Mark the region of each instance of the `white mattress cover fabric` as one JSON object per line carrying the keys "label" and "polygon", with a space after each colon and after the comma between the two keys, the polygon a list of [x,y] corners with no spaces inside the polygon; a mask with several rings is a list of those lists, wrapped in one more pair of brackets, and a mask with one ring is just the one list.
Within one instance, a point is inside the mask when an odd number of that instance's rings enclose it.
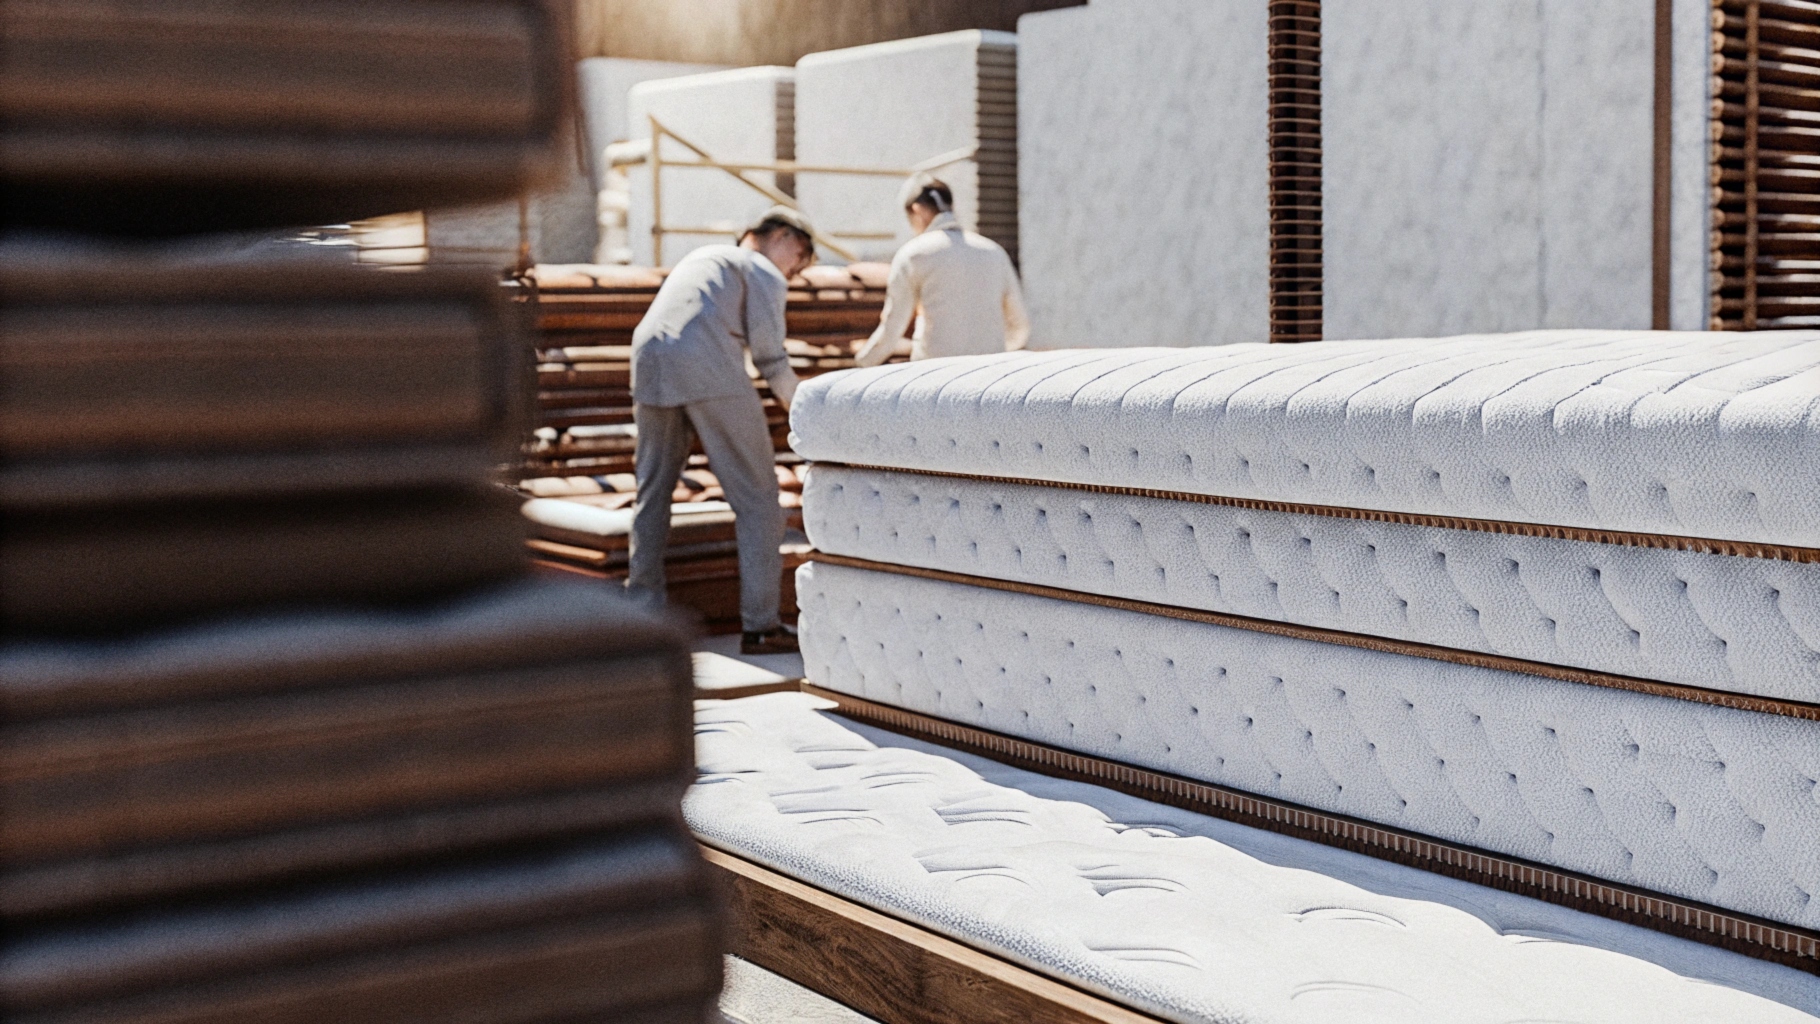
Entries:
{"label": "white mattress cover fabric", "polygon": [[1022,353],[937,360],[825,375],[805,384],[792,406],[793,446],[810,460],[1167,490],[1378,510],[1820,547],[1820,332],[1793,331],[1752,334],[1575,330],[1434,339]]}
{"label": "white mattress cover fabric", "polygon": [[1358,633],[1766,697],[1820,703],[1820,564],[1602,544],[1232,507],[1166,499],[821,464],[810,469],[804,488],[805,527],[816,549],[834,554]]}
{"label": "white mattress cover fabric", "polygon": [[1803,927],[1820,924],[1820,722],[1721,707],[894,574],[812,562],[798,570],[799,625],[806,678],[828,689],[1066,749],[1188,777]]}
{"label": "white mattress cover fabric", "polygon": [[1726,1021],[1735,1024],[1811,1021],[1820,1013],[1820,979],[1778,965],[1422,871],[1160,805],[1081,783],[1044,777],[818,713],[819,701],[793,693],[697,704],[698,782],[683,803],[691,828],[711,842],[814,884],[1175,1021],[1238,1024],[1599,1022]]}

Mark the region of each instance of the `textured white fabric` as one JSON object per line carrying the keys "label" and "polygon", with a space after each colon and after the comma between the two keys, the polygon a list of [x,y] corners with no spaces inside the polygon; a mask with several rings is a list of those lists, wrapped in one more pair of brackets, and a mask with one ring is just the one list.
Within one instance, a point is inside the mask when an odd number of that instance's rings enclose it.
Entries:
{"label": "textured white fabric", "polygon": [[1088,785],[1039,776],[819,714],[805,694],[698,703],[697,746],[701,776],[683,803],[690,826],[710,841],[817,885],[1175,1021],[1232,1024],[1538,1024],[1657,1024],[1664,1021],[1724,1021],[1730,1024],[1811,1021],[1820,1010],[1820,979],[1740,955],[1429,873],[1151,803]]}
{"label": "textured white fabric", "polygon": [[1059,747],[1198,779],[1801,926],[1820,924],[1820,723],[1333,645],[893,574],[811,563],[798,571],[799,628],[807,678],[829,689]]}
{"label": "textured white fabric", "polygon": [[792,407],[793,446],[811,460],[1161,489],[1340,506],[1820,547],[1820,335],[1810,331],[1758,333],[1550,331],[1441,339],[1010,354],[938,360],[829,374],[805,384]]}
{"label": "textured white fabric", "polygon": [[805,528],[817,549],[843,555],[1367,634],[1761,696],[1820,702],[1820,565],[1374,522],[822,464],[810,469],[804,490]]}

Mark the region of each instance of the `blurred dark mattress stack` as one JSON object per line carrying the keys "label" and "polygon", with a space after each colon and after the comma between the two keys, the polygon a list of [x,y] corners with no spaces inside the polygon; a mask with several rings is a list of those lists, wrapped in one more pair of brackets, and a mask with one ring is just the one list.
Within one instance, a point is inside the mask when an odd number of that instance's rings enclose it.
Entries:
{"label": "blurred dark mattress stack", "polygon": [[68,2],[7,4],[0,179],[7,192],[0,262],[0,1018],[26,1023],[702,1021],[719,989],[718,915],[678,807],[692,770],[687,638],[596,585],[531,576],[517,502],[492,483],[521,442],[532,403],[522,313],[486,274],[378,271],[293,255],[202,259],[221,234],[510,194],[562,155],[569,10],[564,3],[414,0],[358,3]]}
{"label": "blurred dark mattress stack", "polygon": [[[609,579],[623,578],[632,496],[636,435],[630,386],[631,337],[665,278],[663,269],[600,265],[542,265],[533,270],[537,329],[537,426],[525,449],[520,481],[535,557],[546,567]],[[677,490],[667,570],[671,601],[696,612],[711,629],[734,628],[738,622],[737,569],[730,514],[698,444]],[[860,262],[847,266],[815,266],[791,282],[786,310],[787,346],[795,373],[804,378],[854,366],[853,353],[880,323],[888,266]],[[800,530],[801,460],[789,449],[787,413],[772,397],[767,382],[754,376],[772,434],[786,519],[784,599],[786,618],[794,615],[794,570],[808,549]]]}

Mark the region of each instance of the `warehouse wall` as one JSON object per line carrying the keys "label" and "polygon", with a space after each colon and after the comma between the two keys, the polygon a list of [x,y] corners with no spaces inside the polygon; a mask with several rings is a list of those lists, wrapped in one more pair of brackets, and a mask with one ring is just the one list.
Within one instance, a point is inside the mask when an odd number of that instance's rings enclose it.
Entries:
{"label": "warehouse wall", "polygon": [[736,65],[790,65],[812,52],[964,29],[1015,30],[1019,15],[1081,4],[1082,0],[757,0],[577,0],[579,56],[609,56]]}

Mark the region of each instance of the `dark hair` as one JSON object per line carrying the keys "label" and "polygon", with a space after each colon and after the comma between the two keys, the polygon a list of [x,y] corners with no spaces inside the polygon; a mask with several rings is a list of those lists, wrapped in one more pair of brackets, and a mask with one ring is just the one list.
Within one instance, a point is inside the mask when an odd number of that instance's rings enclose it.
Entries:
{"label": "dark hair", "polygon": [[766,238],[780,230],[789,232],[812,253],[815,245],[813,237],[798,226],[779,218],[765,218],[750,228],[745,234]]}
{"label": "dark hair", "polygon": [[906,207],[919,204],[927,206],[939,213],[951,212],[953,208],[953,194],[949,186],[938,180],[933,180],[924,186],[914,199]]}

